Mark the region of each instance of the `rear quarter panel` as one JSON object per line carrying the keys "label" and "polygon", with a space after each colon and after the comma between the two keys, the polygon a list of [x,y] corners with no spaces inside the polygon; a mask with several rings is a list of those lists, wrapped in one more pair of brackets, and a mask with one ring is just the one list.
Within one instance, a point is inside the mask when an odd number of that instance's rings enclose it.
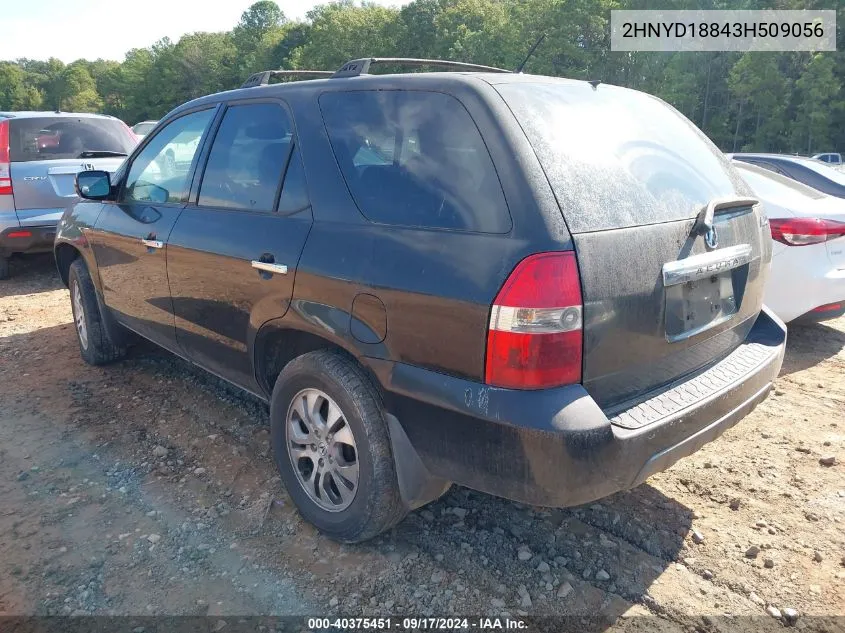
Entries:
{"label": "rear quarter panel", "polygon": [[54,254],[58,252],[60,246],[64,245],[74,248],[83,258],[90,272],[94,285],[98,292],[102,293],[101,285],[96,262],[90,241],[91,234],[102,211],[104,205],[96,201],[82,201],[68,208],[63,215],[58,224],[54,248]]}

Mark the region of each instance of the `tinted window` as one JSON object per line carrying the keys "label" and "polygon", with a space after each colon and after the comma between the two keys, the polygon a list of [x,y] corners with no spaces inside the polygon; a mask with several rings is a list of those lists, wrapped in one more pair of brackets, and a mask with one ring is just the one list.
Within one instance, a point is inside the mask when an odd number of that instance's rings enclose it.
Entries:
{"label": "tinted window", "polygon": [[290,120],[284,109],[274,104],[260,103],[256,104],[233,106],[228,108],[214,140],[200,190],[199,204],[207,206],[260,211],[273,211],[282,173],[288,160],[292,141]]}
{"label": "tinted window", "polygon": [[310,204],[307,192],[304,169],[300,156],[299,150],[295,146],[285,175],[278,208],[280,213],[292,213],[303,209]]}
{"label": "tinted window", "polygon": [[203,134],[213,116],[213,110],[209,109],[189,114],[179,118],[168,124],[157,133],[134,160],[128,174],[122,198],[124,202],[140,201],[157,203],[172,202],[181,202],[186,198],[189,186],[188,175]]}
{"label": "tinted window", "polygon": [[328,93],[321,96],[320,105],[334,152],[352,195],[363,214],[375,222],[398,225],[432,227],[484,232],[503,233],[510,229],[511,222],[500,184],[489,154],[478,130],[467,111],[457,99],[441,93],[402,91],[355,91]]}
{"label": "tinted window", "polygon": [[577,233],[658,223],[692,218],[712,199],[750,194],[750,189],[732,169],[724,155],[688,120],[670,106],[646,94],[602,84],[595,89],[585,82],[551,81],[547,83],[512,82],[496,86],[513,111],[535,151],[564,214],[570,230]]}
{"label": "tinted window", "polygon": [[136,143],[123,123],[114,119],[87,117],[39,117],[29,118],[11,119],[10,130],[10,154],[12,162],[23,162],[45,160],[82,158],[85,152],[115,152],[121,154],[130,154]]}

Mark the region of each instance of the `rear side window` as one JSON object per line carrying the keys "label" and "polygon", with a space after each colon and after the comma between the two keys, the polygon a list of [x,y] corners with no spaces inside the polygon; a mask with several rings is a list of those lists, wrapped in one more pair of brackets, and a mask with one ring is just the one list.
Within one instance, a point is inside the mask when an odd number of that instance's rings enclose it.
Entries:
{"label": "rear side window", "polygon": [[270,211],[274,210],[281,177],[289,159],[292,146],[292,126],[286,111],[279,105],[268,103],[231,106],[227,109],[213,143],[203,178],[199,196],[199,205],[253,211]]}
{"label": "rear side window", "polygon": [[458,99],[445,94],[419,91],[353,91],[327,93],[320,96],[320,106],[336,158],[353,198],[363,214],[372,221],[385,224],[506,234],[511,229],[511,221],[501,187],[489,153],[473,120]]}
{"label": "rear side window", "polygon": [[59,159],[71,159],[86,158],[86,153],[97,152],[107,152],[128,155],[134,149],[135,143],[128,130],[121,122],[114,119],[86,117],[39,117],[37,118],[14,118],[10,120],[10,157],[12,162],[24,162]]}

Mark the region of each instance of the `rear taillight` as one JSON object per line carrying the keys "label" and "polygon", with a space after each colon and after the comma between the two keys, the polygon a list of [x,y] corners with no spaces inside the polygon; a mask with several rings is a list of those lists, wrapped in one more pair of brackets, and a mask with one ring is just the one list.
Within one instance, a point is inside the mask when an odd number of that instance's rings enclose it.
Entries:
{"label": "rear taillight", "polygon": [[13,194],[11,176],[11,172],[9,142],[9,124],[8,120],[0,121],[0,195],[9,195]]}
{"label": "rear taillight", "polygon": [[838,302],[823,305],[816,308],[811,311],[813,312],[822,313],[826,312],[830,312],[842,310],[844,303]]}
{"label": "rear taillight", "polygon": [[787,218],[783,219],[770,219],[771,234],[773,239],[789,246],[801,246],[822,243],[841,236],[845,236],[845,223],[825,219],[813,218]]}
{"label": "rear taillight", "polygon": [[498,294],[492,307],[488,333],[485,378],[486,383],[494,386],[518,389],[539,389],[580,382],[582,365],[582,300],[577,263],[573,252],[551,252],[532,255],[521,261],[510,275]]}

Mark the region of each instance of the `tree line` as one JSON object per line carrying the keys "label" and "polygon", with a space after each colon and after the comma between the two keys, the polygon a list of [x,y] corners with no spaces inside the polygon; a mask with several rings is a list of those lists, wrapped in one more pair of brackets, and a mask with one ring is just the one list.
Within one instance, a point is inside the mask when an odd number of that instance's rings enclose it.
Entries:
{"label": "tree line", "polygon": [[[0,61],[0,110],[34,109],[100,112],[115,115],[128,123],[159,118],[175,106],[196,97],[239,86],[252,72],[269,69],[338,69],[346,60],[369,56],[396,56],[450,59],[515,69],[542,33],[545,38],[525,67],[525,72],[594,80],[645,90],[670,102],[700,127],[722,150],[803,153],[845,150],[845,53],[686,53],[614,52],[610,50],[610,10],[615,9],[647,9],[651,0],[415,0],[400,9],[346,0],[315,6],[303,20],[289,20],[272,0],[260,0],[244,12],[239,22],[228,32],[187,34],[175,43],[165,38],[146,48],[129,50],[122,62],[80,59],[67,65],[56,59]],[[827,0],[664,0],[661,9],[829,9]],[[845,3],[839,2],[837,48],[845,51]]]}

